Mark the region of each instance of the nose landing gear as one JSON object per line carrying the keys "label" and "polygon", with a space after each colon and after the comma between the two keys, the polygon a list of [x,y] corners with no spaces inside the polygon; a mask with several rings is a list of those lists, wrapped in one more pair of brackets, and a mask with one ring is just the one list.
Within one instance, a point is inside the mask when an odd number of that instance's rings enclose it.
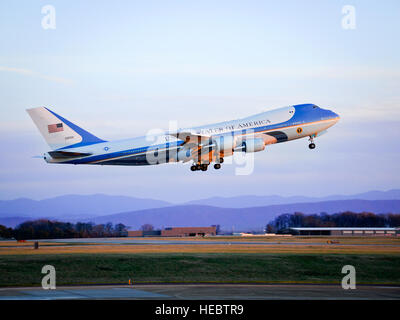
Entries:
{"label": "nose landing gear", "polygon": [[214,164],[214,169],[218,170],[219,169],[221,168],[221,164],[224,162],[224,158],[222,157],[218,159],[217,163]]}
{"label": "nose landing gear", "polygon": [[310,149],[315,149],[316,146],[314,142],[313,136],[310,136],[309,141],[310,141],[309,148]]}

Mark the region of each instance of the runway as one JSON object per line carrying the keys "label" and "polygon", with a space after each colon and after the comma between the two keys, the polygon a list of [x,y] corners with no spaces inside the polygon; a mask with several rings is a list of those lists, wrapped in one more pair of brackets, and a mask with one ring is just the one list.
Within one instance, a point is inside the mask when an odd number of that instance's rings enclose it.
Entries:
{"label": "runway", "polygon": [[336,285],[299,284],[301,285],[285,284],[262,284],[258,285],[238,284],[187,284],[171,285],[159,284],[155,285],[84,286],[59,287],[55,290],[44,290],[40,288],[0,288],[0,300],[78,300],[83,299],[88,300],[107,299],[136,299],[147,300],[151,299],[174,300],[287,300],[400,300],[400,286],[359,286],[354,290],[345,290]]}
{"label": "runway", "polygon": [[[251,241],[236,240],[231,241],[223,240],[207,240],[203,239],[195,240],[180,240],[170,239],[172,240],[164,239],[156,240],[155,238],[151,239],[125,238],[71,238],[69,239],[55,239],[47,240],[49,239],[37,240],[27,240],[30,241],[34,241],[54,243],[73,244],[83,244],[100,245],[104,244],[111,245],[113,244],[118,245],[192,245],[274,245],[291,245],[296,246],[327,245],[327,242],[314,242],[310,241],[300,242],[278,241],[265,241],[261,240]],[[353,243],[349,244],[343,243],[335,243],[335,246],[369,246],[372,244],[362,243]],[[400,244],[392,244],[378,243],[373,246],[394,247],[400,247]]]}

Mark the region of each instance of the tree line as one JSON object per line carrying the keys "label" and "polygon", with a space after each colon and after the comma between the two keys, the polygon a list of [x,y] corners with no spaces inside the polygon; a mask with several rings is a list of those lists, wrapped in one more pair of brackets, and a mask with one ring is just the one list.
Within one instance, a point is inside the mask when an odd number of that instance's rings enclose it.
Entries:
{"label": "tree line", "polygon": [[18,240],[29,239],[46,239],[69,238],[84,238],[107,237],[119,237],[127,235],[127,226],[120,224],[113,225],[112,223],[103,224],[85,223],[79,222],[74,224],[74,223],[55,221],[44,219],[38,219],[40,220],[28,221],[22,223],[15,228],[10,228],[0,225],[0,238],[14,238]]}
{"label": "tree line", "polygon": [[356,213],[349,211],[332,214],[323,213],[317,214],[305,214],[300,212],[296,212],[292,214],[282,214],[278,216],[266,226],[266,233],[281,232],[290,228],[299,227],[400,227],[400,214],[377,214],[369,212]]}

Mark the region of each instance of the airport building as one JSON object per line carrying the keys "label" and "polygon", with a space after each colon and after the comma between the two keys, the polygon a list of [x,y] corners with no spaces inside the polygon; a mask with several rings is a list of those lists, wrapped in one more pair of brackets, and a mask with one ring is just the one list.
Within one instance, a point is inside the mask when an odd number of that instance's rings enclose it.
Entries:
{"label": "airport building", "polygon": [[216,236],[216,227],[214,226],[212,227],[172,227],[161,230],[144,231],[138,230],[132,231],[128,231],[128,237],[149,237],[153,236],[170,237],[183,237]]}
{"label": "airport building", "polygon": [[133,231],[128,231],[127,234],[128,237],[148,237],[157,236],[161,236],[161,231],[162,230],[141,231],[143,230],[131,230]]}
{"label": "airport building", "polygon": [[400,228],[381,228],[361,227],[357,228],[345,227],[342,228],[338,227],[301,227],[297,228],[290,228],[292,234],[297,235],[306,235],[311,236],[315,235],[338,236],[400,236]]}

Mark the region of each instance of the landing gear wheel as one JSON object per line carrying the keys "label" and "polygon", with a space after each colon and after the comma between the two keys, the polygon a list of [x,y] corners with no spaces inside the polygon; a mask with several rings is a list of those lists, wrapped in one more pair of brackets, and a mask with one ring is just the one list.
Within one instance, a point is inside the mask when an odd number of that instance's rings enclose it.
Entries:
{"label": "landing gear wheel", "polygon": [[197,169],[195,165],[192,165],[190,168],[191,171],[196,171]]}
{"label": "landing gear wheel", "polygon": [[215,164],[214,165],[214,169],[220,169],[221,167],[222,166],[218,163],[217,163]]}
{"label": "landing gear wheel", "polygon": [[201,167],[202,172],[203,171],[207,171],[208,167],[208,165],[206,164],[202,164]]}
{"label": "landing gear wheel", "polygon": [[196,170],[201,170],[201,165],[199,164],[196,165]]}
{"label": "landing gear wheel", "polygon": [[220,158],[219,161],[220,165],[221,164],[224,162],[224,158]]}
{"label": "landing gear wheel", "polygon": [[314,139],[315,135],[311,135],[309,138],[310,143],[309,146],[310,149],[314,149],[315,148]]}

